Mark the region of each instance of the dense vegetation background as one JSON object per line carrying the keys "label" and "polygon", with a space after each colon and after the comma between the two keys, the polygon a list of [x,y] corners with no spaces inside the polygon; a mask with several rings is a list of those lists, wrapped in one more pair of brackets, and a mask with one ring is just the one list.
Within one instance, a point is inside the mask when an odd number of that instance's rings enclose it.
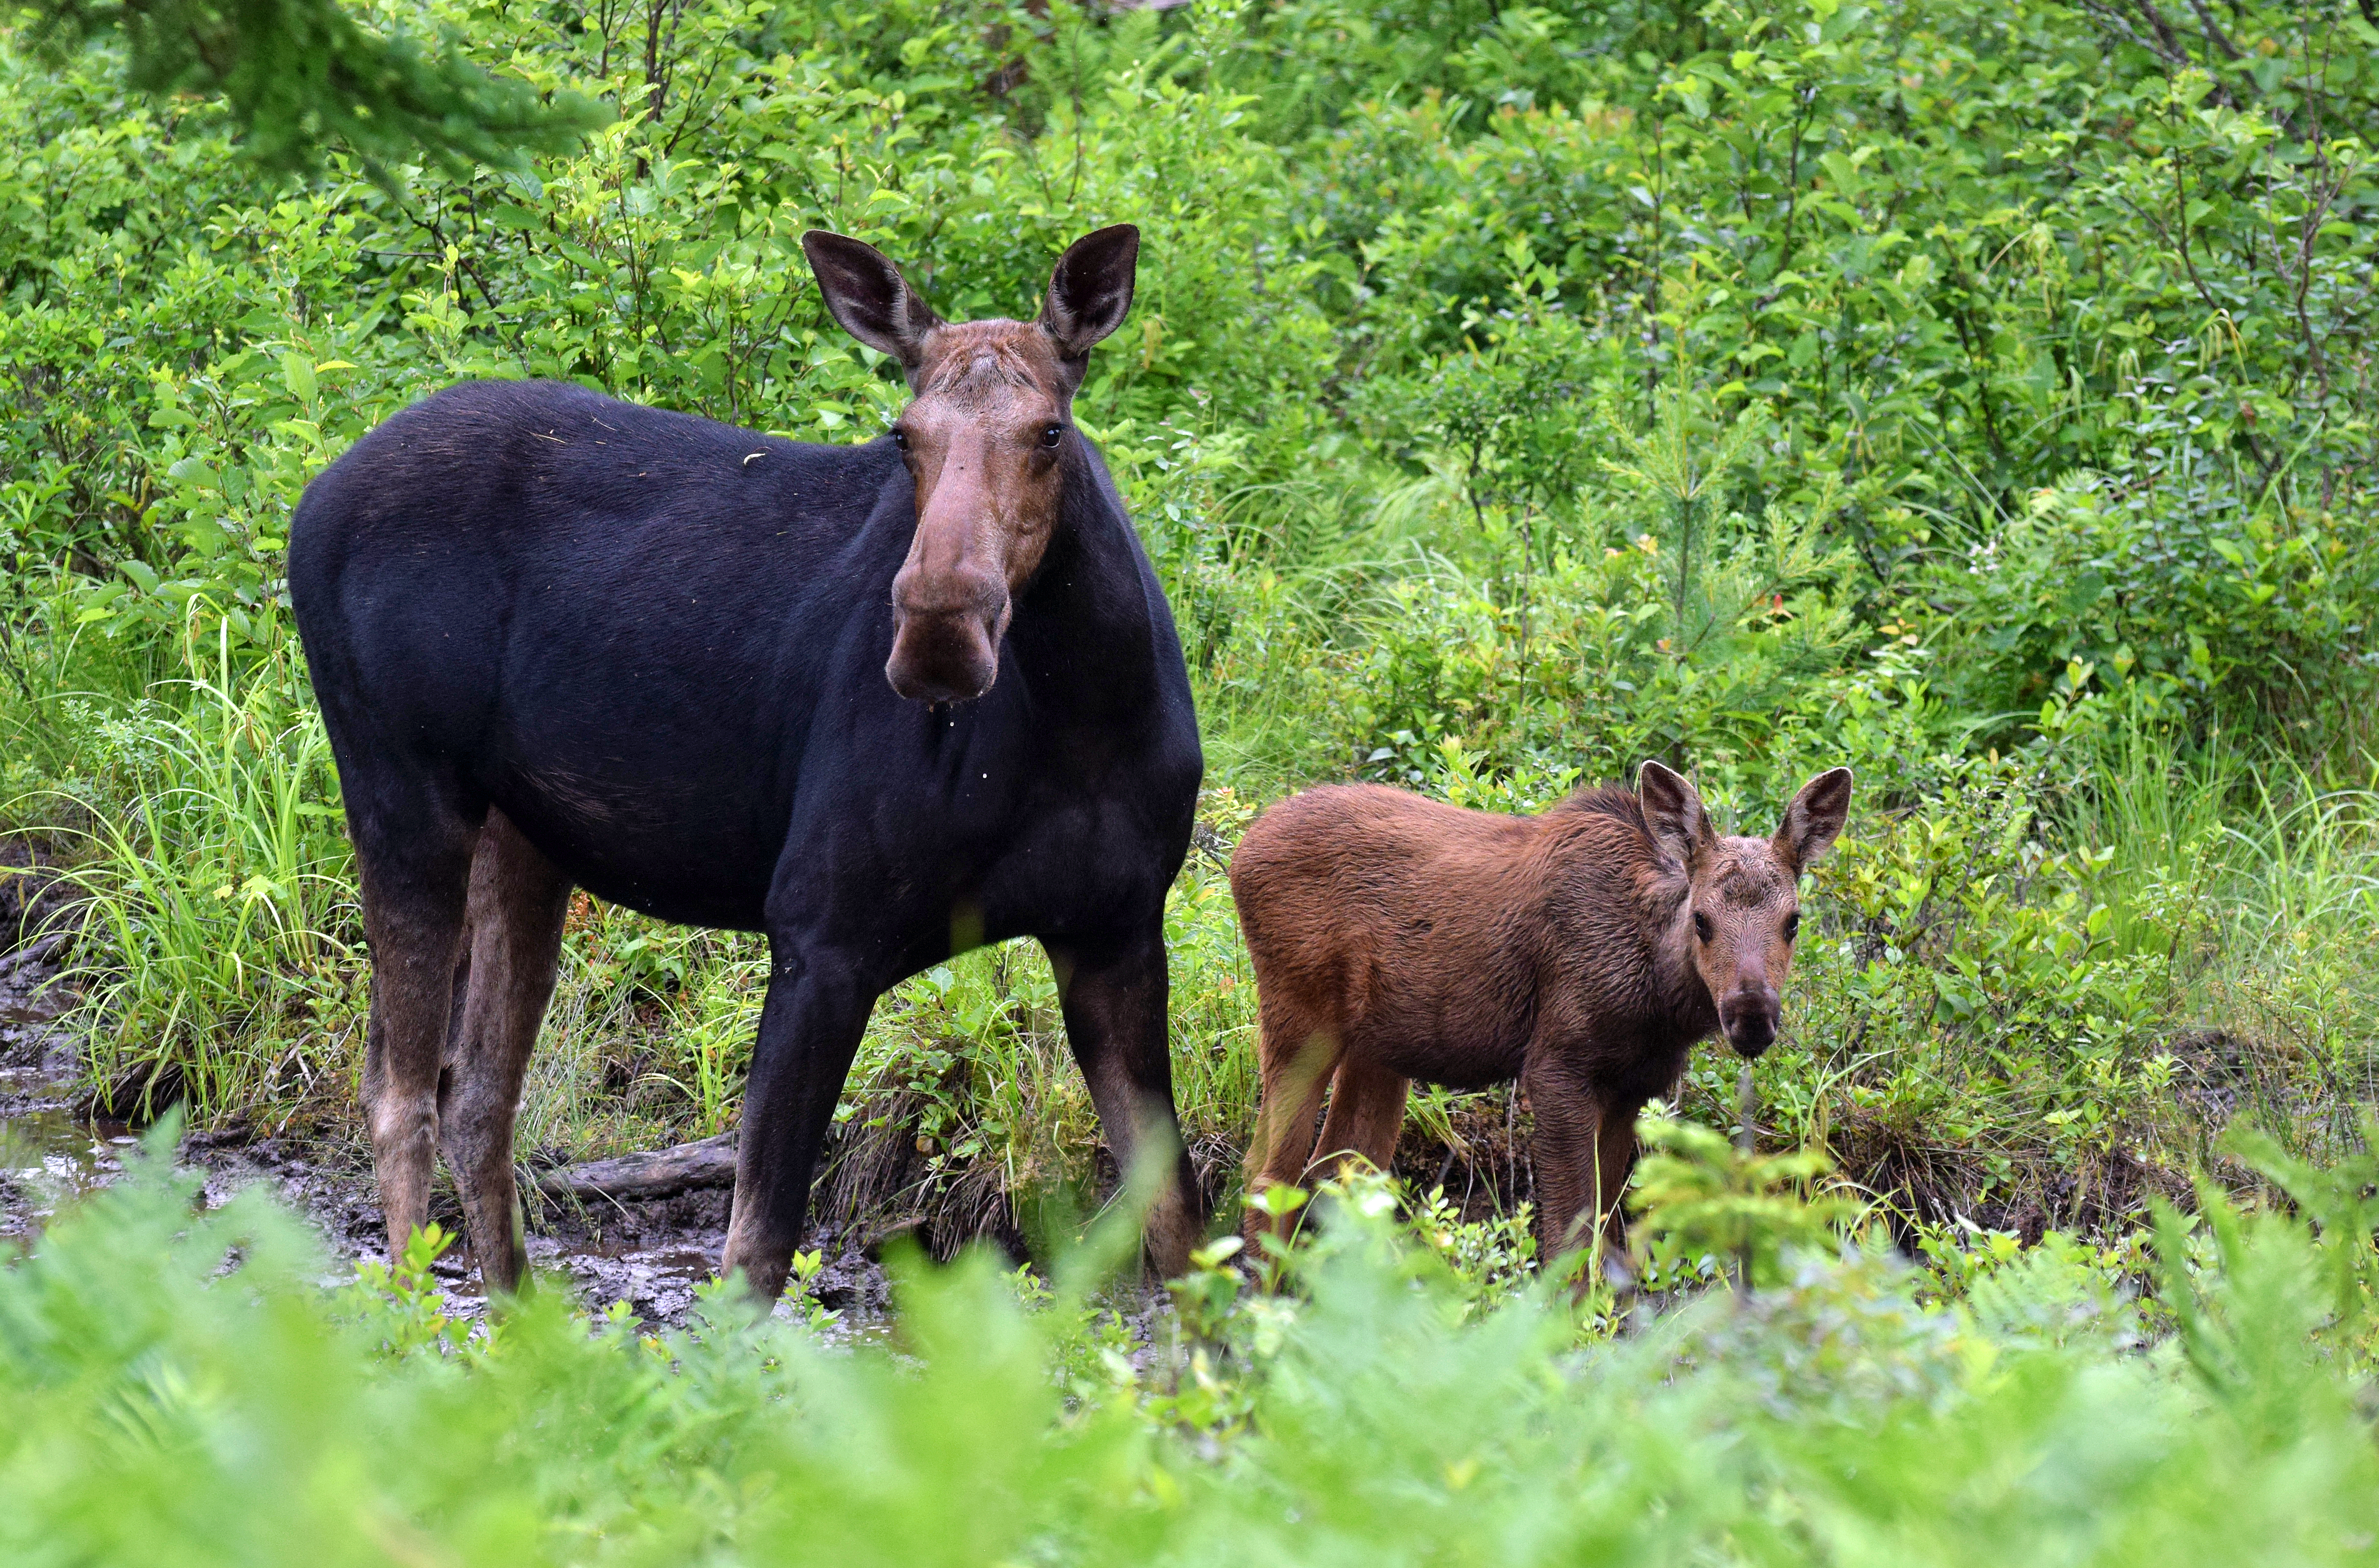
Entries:
{"label": "dense vegetation background", "polygon": [[[0,78],[0,826],[38,835],[89,891],[74,951],[101,1085],[226,1125],[300,1129],[352,1152],[364,960],[333,778],[281,596],[285,524],[304,481],[378,418],[456,377],[543,375],[815,440],[867,440],[900,404],[899,379],[826,319],[796,243],[814,225],[873,240],[949,316],[1026,314],[1064,242],[1116,220],[1145,231],[1139,301],[1077,403],[1131,502],[1179,617],[1208,736],[1207,829],[1174,899],[1176,1078],[1202,1167],[1226,1205],[1252,1111],[1252,990],[1218,872],[1248,814],[1307,781],[1377,778],[1491,809],[1530,809],[1652,754],[1693,771],[1721,814],[1760,832],[1802,778],[1841,762],[1860,771],[1859,814],[1817,880],[1781,1043],[1759,1067],[1763,1143],[1823,1153],[1871,1225],[1930,1261],[1914,1284],[1872,1257],[1806,1273],[1774,1324],[1683,1352],[1738,1381],[1689,1398],[1655,1388],[1676,1346],[1587,1369],[1543,1348],[1549,1309],[1514,1308],[1497,1365],[1551,1400],[1576,1377],[1664,1437],[1612,1465],[1700,1470],[1729,1401],[1902,1433],[1902,1453],[1932,1453],[1983,1384],[2040,1401],[2019,1444],[2081,1441],[2091,1400],[2125,1408],[2151,1517],[2195,1484],[2156,1467],[2223,1390],[2296,1388],[2327,1416],[2259,1415],[2190,1462],[2235,1483],[2298,1433],[2350,1427],[2367,1259],[2294,1229],[2259,1275],[2216,1187],[2280,1201],[2276,1174],[2361,1158],[2379,1043],[2373,279],[2379,29],[2357,8],[2138,0],[1742,4],[1301,0],[1156,12],[719,0],[487,6],[387,0],[354,15],[448,46],[553,103],[609,106],[584,144],[502,167],[360,161],[324,128],[289,184],[240,149],[239,118],[211,100],[134,94],[111,44],[63,54],[15,34]],[[1017,1229],[1019,1202],[1105,1176],[1038,952],[1015,947],[937,967],[882,1005],[843,1106],[827,1218],[925,1216],[934,1250]],[[582,905],[522,1131],[537,1164],[731,1127],[766,966],[757,945]],[[1474,1295],[1522,1260],[1526,1106],[1503,1094],[1419,1096],[1404,1152],[1421,1236]],[[1859,1508],[1661,1517],[1738,1557],[1791,1557],[1834,1526],[1946,1562],[1999,1535],[1907,1537],[1887,1488]],[[2108,1281],[2146,1286],[2156,1198],[2216,1217],[2168,1224],[2166,1292],[2140,1332],[2230,1333],[2191,1291],[2264,1291],[2246,1340],[2132,1360]],[[1389,1394],[1408,1373],[1322,1305],[1307,1338],[1210,1282],[1238,1368],[1344,1352]],[[1324,1421],[1308,1371],[1265,1417],[1220,1361],[1167,1387],[1211,1392],[1199,1431]],[[2344,1281],[2324,1341],[2269,1307],[2322,1269]],[[1724,1126],[1733,1068],[1697,1056],[1680,1112]],[[1484,1460],[1447,1452],[1383,1472],[1458,1493]],[[1715,1272],[1720,1253],[1654,1224],[1672,1279]],[[1973,1283],[2012,1268],[2031,1282],[1974,1318]],[[1871,1353],[1869,1308],[1932,1348]],[[2014,1345],[2049,1357],[1993,1384],[1978,1367]],[[2334,1498],[2313,1460],[2269,1496]],[[1768,1469],[1747,1495],[1788,1499],[1805,1476]],[[2332,1455],[2368,1471],[2367,1431]]]}

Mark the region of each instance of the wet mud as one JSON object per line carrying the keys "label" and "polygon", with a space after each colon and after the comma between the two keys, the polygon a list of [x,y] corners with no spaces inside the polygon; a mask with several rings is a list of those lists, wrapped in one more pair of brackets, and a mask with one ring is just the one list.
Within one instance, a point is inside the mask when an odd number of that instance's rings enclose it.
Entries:
{"label": "wet mud", "polygon": [[70,1098],[79,1063],[73,1037],[60,1020],[68,1000],[55,982],[63,935],[54,935],[11,951],[0,951],[0,1247],[21,1246],[37,1233],[49,1213],[102,1186],[120,1171],[124,1152],[134,1142],[127,1126],[90,1121],[78,1115]]}
{"label": "wet mud", "polygon": [[[54,935],[0,954],[0,1261],[38,1249],[41,1232],[60,1214],[120,1177],[141,1143],[137,1129],[124,1122],[92,1117],[78,1042],[66,1019],[73,999],[60,977],[64,936]],[[699,1289],[713,1278],[725,1241],[728,1192],[711,1188],[648,1201],[578,1201],[528,1192],[530,1266],[541,1284],[567,1288],[596,1311],[621,1301],[653,1326],[682,1326],[696,1312]],[[175,1164],[200,1178],[203,1201],[211,1209],[259,1185],[308,1222],[335,1260],[386,1262],[382,1213],[362,1149],[201,1131],[181,1140]],[[857,1237],[821,1228],[804,1244],[826,1258],[810,1294],[839,1317],[831,1335],[866,1334],[884,1321],[889,1297],[886,1275]],[[460,1243],[433,1267],[454,1316],[476,1318],[485,1302]],[[452,1234],[460,1232],[460,1209],[443,1193],[431,1216]],[[805,1304],[780,1301],[779,1316],[805,1316]]]}

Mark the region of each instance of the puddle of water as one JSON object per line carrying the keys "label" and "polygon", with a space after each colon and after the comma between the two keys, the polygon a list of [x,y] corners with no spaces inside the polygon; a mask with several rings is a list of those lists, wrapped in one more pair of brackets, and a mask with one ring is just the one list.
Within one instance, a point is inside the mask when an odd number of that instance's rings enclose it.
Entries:
{"label": "puddle of water", "polygon": [[124,1151],[137,1142],[122,1123],[81,1121],[63,1107],[0,1114],[0,1177],[27,1189],[44,1212],[92,1191],[120,1172]]}
{"label": "puddle of water", "polygon": [[58,1010],[46,999],[10,989],[0,991],[0,1027],[30,1025],[49,1022]]}

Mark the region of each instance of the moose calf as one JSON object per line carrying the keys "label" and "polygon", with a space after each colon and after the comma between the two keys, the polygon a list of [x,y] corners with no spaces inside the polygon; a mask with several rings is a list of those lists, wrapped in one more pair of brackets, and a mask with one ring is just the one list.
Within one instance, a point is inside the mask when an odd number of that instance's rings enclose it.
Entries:
{"label": "moose calf", "polygon": [[[1606,1246],[1622,1241],[1618,1200],[1636,1154],[1635,1118],[1647,1099],[1673,1092],[1692,1043],[1719,1031],[1744,1058],[1756,1058],[1774,1039],[1798,922],[1797,877],[1842,831],[1854,786],[1849,768],[1829,770],[1800,790],[1772,838],[1718,837],[1692,784],[1672,769],[1646,761],[1635,795],[1614,786],[1583,790],[1535,818],[1482,814],[1374,785],[1321,788],[1283,802],[1252,825],[1230,862],[1230,884],[1260,987],[1262,1101],[1250,1163],[1250,1192],[1301,1180],[1321,1163],[1357,1156],[1388,1168],[1413,1080],[1467,1089],[1519,1079],[1534,1113],[1540,1257],[1548,1260],[1581,1242],[1588,1212],[1601,1217]],[[1313,1127],[1327,1080],[1331,1098],[1317,1146]],[[1269,1223],[1253,1203],[1246,1215],[1250,1240]]]}

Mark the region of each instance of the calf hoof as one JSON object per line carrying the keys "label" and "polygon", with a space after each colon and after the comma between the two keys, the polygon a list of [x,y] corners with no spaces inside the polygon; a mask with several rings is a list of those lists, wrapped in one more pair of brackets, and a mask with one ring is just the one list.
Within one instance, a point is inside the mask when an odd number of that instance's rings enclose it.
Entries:
{"label": "calf hoof", "polygon": [[1599,1272],[1600,1280],[1612,1293],[1615,1299],[1623,1304],[1633,1299],[1639,1290],[1639,1279],[1630,1259],[1625,1253],[1614,1250],[1606,1250],[1600,1254]]}

